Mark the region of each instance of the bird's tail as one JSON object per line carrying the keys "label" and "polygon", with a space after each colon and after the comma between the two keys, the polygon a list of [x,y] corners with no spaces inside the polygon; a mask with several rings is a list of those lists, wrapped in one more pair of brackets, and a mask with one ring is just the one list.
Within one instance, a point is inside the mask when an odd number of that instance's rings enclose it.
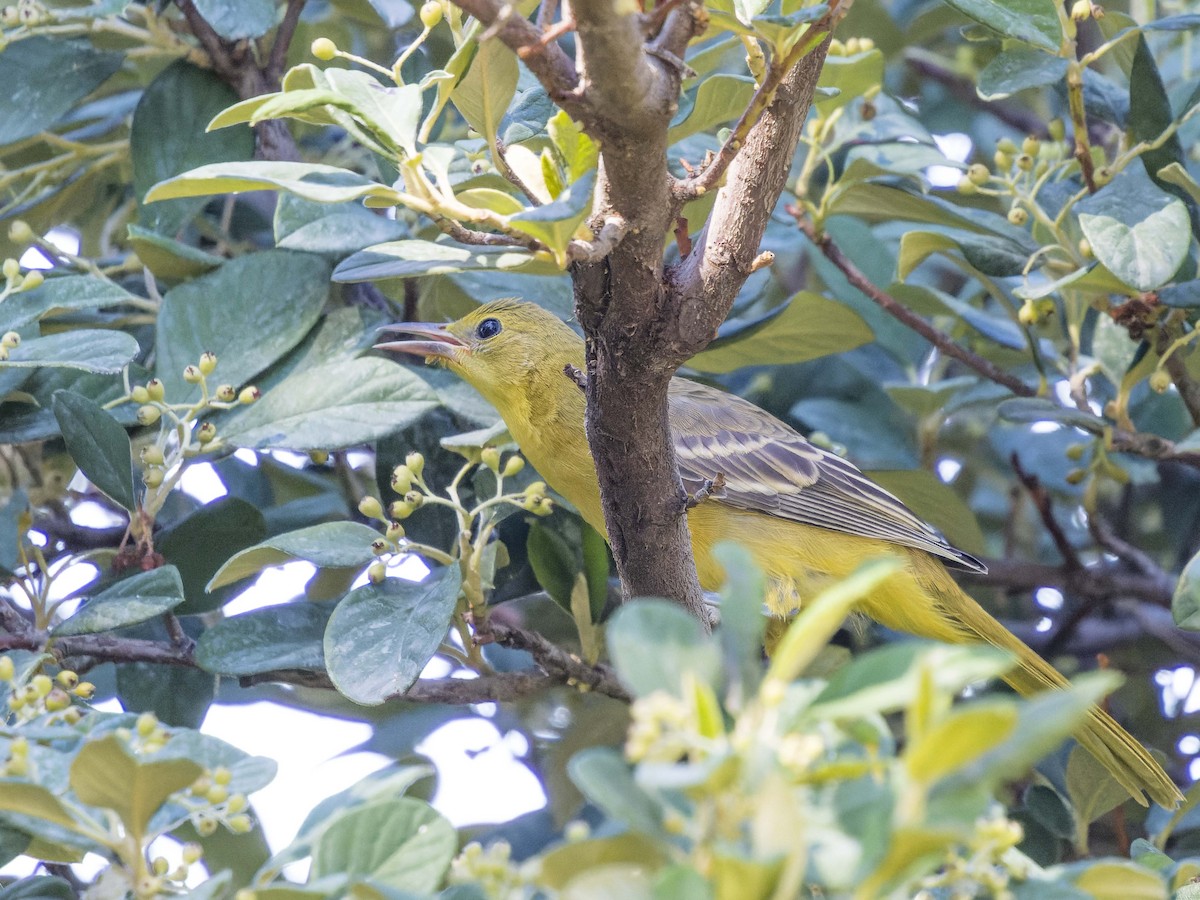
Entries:
{"label": "bird's tail", "polygon": [[[920,582],[946,619],[954,625],[961,642],[985,642],[1013,653],[1018,661],[1016,668],[1004,678],[1022,696],[1067,687],[1066,678],[1009,631],[959,588],[940,563],[917,576]],[[1145,795],[1161,806],[1173,810],[1183,798],[1177,787],[1145,747],[1103,710],[1093,706],[1085,724],[1075,737],[1140,804],[1145,805]],[[932,635],[944,639],[945,635]]]}

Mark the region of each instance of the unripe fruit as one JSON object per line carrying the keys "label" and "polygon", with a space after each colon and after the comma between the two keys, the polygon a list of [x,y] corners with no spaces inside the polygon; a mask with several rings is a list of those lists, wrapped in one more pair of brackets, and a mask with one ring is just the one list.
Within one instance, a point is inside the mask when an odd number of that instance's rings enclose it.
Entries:
{"label": "unripe fruit", "polygon": [[382,539],[378,539],[372,542],[371,547],[373,554],[379,556],[389,552],[389,547],[386,541]]}
{"label": "unripe fruit", "polygon": [[238,400],[241,404],[246,405],[252,404],[261,397],[261,392],[256,386],[247,386],[240,391],[238,395]]}
{"label": "unripe fruit", "polygon": [[516,475],[522,471],[525,466],[525,461],[520,455],[514,455],[507,460],[504,466],[502,473],[504,477],[511,477]]}
{"label": "unripe fruit", "polygon": [[44,282],[44,277],[41,272],[36,270],[27,273],[21,283],[21,290],[26,291],[35,289],[41,286]]}
{"label": "unripe fruit", "polygon": [[368,568],[367,573],[369,581],[373,584],[381,584],[386,578],[386,567],[384,563],[376,561]]}
{"label": "unripe fruit", "polygon": [[44,674],[38,674],[31,679],[30,684],[34,689],[39,698],[44,697],[49,694],[53,687],[53,682],[51,678]]}
{"label": "unripe fruit", "polygon": [[232,402],[237,399],[238,393],[232,384],[222,384],[215,390],[215,396],[218,401],[225,402]]}
{"label": "unripe fruit", "polygon": [[15,674],[15,665],[11,657],[7,656],[0,656],[0,682],[8,682],[12,680]]}
{"label": "unripe fruit", "polygon": [[68,694],[60,688],[54,687],[45,698],[45,707],[48,712],[59,712],[64,710],[71,706],[71,700]]}
{"label": "unripe fruit", "polygon": [[187,365],[182,374],[184,379],[187,383],[194,384],[198,383],[202,380],[203,376],[199,368],[193,365]]}
{"label": "unripe fruit", "polygon": [[419,491],[411,490],[405,494],[404,500],[413,510],[418,509],[423,505],[424,497]]}
{"label": "unripe fruit", "polygon": [[1018,319],[1021,325],[1028,327],[1032,327],[1037,324],[1038,318],[1036,309],[1031,302],[1027,301],[1021,306],[1018,312]]}
{"label": "unripe fruit", "polygon": [[1065,138],[1065,124],[1062,119],[1056,118],[1047,123],[1047,130],[1051,138],[1056,142],[1061,141]]}
{"label": "unripe fruit", "polygon": [[157,730],[159,723],[155,714],[151,712],[143,712],[137,717],[135,728],[138,735],[142,737],[148,737]]}
{"label": "unripe fruit", "polygon": [[411,490],[413,479],[413,474],[409,465],[400,465],[394,469],[391,480],[391,487],[397,493],[402,495],[407,493]]}
{"label": "unripe fruit", "polygon": [[79,707],[73,706],[63,712],[63,720],[66,724],[73,725],[79,722],[83,717],[83,712]]}
{"label": "unripe fruit", "polygon": [[75,696],[85,700],[94,697],[96,688],[93,683],[84,681],[79,683],[72,691]]}
{"label": "unripe fruit", "polygon": [[364,516],[371,519],[381,518],[383,513],[382,505],[379,500],[372,496],[366,496],[361,499],[358,505],[359,512]]}
{"label": "unripe fruit", "polygon": [[386,538],[394,543],[405,537],[405,531],[400,522],[394,521],[389,523],[385,534]]}
{"label": "unripe fruit", "polygon": [[389,515],[392,520],[403,520],[411,516],[413,509],[408,503],[402,500],[399,500],[392,503],[389,507]]}
{"label": "unripe fruit", "polygon": [[1081,483],[1086,478],[1087,474],[1086,470],[1077,468],[1069,471],[1065,477],[1068,484],[1077,485]]}
{"label": "unripe fruit", "polygon": [[151,868],[155,875],[160,876],[165,876],[168,872],[170,867],[168,861],[163,857],[157,857],[152,861]]}
{"label": "unripe fruit", "polygon": [[959,194],[966,195],[972,195],[977,193],[978,189],[976,184],[970,180],[968,176],[962,175],[956,184],[956,189]]}
{"label": "unripe fruit", "polygon": [[1092,6],[1090,0],[1077,0],[1072,6],[1070,12],[1071,19],[1075,21],[1082,21],[1092,17]]}
{"label": "unripe fruit", "polygon": [[232,783],[232,773],[227,767],[219,766],[211,772],[211,778],[214,783],[218,785],[227,786]]}
{"label": "unripe fruit", "polygon": [[143,386],[139,385],[132,388],[130,394],[130,398],[136,403],[141,404],[145,404],[149,402],[151,398],[148,390]]}
{"label": "unripe fruit", "polygon": [[442,21],[443,15],[442,5],[434,0],[430,0],[421,6],[419,13],[420,20],[425,29],[432,29]]}
{"label": "unripe fruit", "polygon": [[1099,167],[1094,174],[1094,180],[1097,186],[1101,187],[1106,185],[1112,181],[1113,175],[1112,171],[1107,167]]}
{"label": "unripe fruit", "polygon": [[1029,217],[1027,211],[1019,207],[1012,207],[1007,214],[1008,221],[1012,224],[1019,227],[1025,225],[1028,221]]}
{"label": "unripe fruit", "polygon": [[206,376],[210,374],[215,370],[218,360],[216,354],[206,350],[200,357],[198,363],[198,367],[201,373]]}
{"label": "unripe fruit", "polygon": [[409,453],[406,457],[405,463],[415,478],[419,478],[423,471],[425,460],[422,454],[414,451]]}
{"label": "unripe fruit", "polygon": [[993,156],[994,164],[997,172],[1006,172],[1011,169],[1013,162],[1012,156],[1004,151],[997,150]]}
{"label": "unripe fruit", "polygon": [[199,861],[203,855],[203,849],[198,843],[190,842],[183,845],[181,852],[182,861],[187,865],[192,865]]}
{"label": "unripe fruit", "polygon": [[330,455],[327,451],[321,450],[313,450],[308,453],[311,462],[317,465],[324,465],[329,461]]}
{"label": "unripe fruit", "polygon": [[331,39],[321,37],[314,40],[311,45],[311,52],[313,56],[322,61],[330,61],[336,57],[338,50],[337,46]]}
{"label": "unripe fruit", "polygon": [[79,677],[77,673],[71,670],[61,670],[55,677],[55,682],[61,687],[68,690],[72,689],[78,685],[79,681]]}
{"label": "unripe fruit", "polygon": [[213,805],[217,805],[223,803],[228,799],[229,793],[226,787],[221,785],[213,784],[204,795],[207,802]]}
{"label": "unripe fruit", "polygon": [[238,834],[245,834],[251,831],[253,827],[253,823],[249,816],[245,814],[240,814],[232,817],[228,820],[228,826],[233,833]]}
{"label": "unripe fruit", "polygon": [[13,349],[19,346],[21,342],[21,337],[16,331],[7,331],[0,340],[0,344],[9,349]]}
{"label": "unripe fruit", "polygon": [[1086,238],[1082,238],[1078,243],[1078,250],[1081,256],[1086,259],[1091,259],[1095,255],[1091,244]]}
{"label": "unripe fruit", "polygon": [[1018,147],[1014,141],[1006,137],[999,139],[996,146],[998,151],[1010,154],[1016,154],[1018,151]]}
{"label": "unripe fruit", "polygon": [[1026,137],[1023,141],[1021,147],[1022,154],[1036,157],[1041,147],[1041,141],[1036,137],[1031,135]]}
{"label": "unripe fruit", "polygon": [[980,163],[975,163],[970,166],[967,171],[967,176],[971,182],[978,186],[985,185],[991,177],[990,173],[986,166]]}
{"label": "unripe fruit", "polygon": [[485,447],[481,452],[481,460],[484,465],[494,472],[498,472],[500,460],[500,452],[498,448],[492,447]]}
{"label": "unripe fruit", "polygon": [[144,405],[139,408],[137,412],[137,421],[144,426],[149,426],[158,422],[161,416],[161,411],[158,407],[151,405]]}
{"label": "unripe fruit", "polygon": [[1019,170],[1027,172],[1032,170],[1034,166],[1034,159],[1030,154],[1023,153],[1016,158],[1016,165]]}
{"label": "unripe fruit", "polygon": [[148,466],[162,466],[165,461],[164,455],[162,449],[156,445],[151,445],[143,448],[140,453],[140,457],[144,464]]}
{"label": "unripe fruit", "polygon": [[15,244],[24,245],[33,241],[35,237],[34,231],[28,223],[23,220],[14,220],[10,225],[8,231],[9,240]]}
{"label": "unripe fruit", "polygon": [[146,469],[142,475],[142,480],[145,485],[151,489],[159,487],[163,482],[165,477],[163,468],[155,466]]}
{"label": "unripe fruit", "polygon": [[20,266],[16,259],[9,258],[5,259],[0,269],[7,280],[12,280],[18,277],[20,273]]}
{"label": "unripe fruit", "polygon": [[1068,446],[1065,452],[1066,457],[1073,461],[1077,461],[1081,460],[1086,450],[1085,444],[1075,443]]}
{"label": "unripe fruit", "polygon": [[1150,377],[1149,381],[1151,389],[1160,394],[1165,392],[1172,385],[1172,378],[1166,370],[1162,369],[1156,369]]}
{"label": "unripe fruit", "polygon": [[239,813],[246,809],[248,805],[248,799],[244,793],[235,793],[230,796],[226,806],[228,813],[233,814]]}
{"label": "unripe fruit", "polygon": [[28,753],[28,739],[23,736],[18,736],[11,741],[10,748],[10,755],[13,757],[25,757]]}
{"label": "unripe fruit", "polygon": [[198,816],[195,822],[195,827],[198,834],[202,837],[210,837],[217,831],[218,823],[216,819],[210,816]]}

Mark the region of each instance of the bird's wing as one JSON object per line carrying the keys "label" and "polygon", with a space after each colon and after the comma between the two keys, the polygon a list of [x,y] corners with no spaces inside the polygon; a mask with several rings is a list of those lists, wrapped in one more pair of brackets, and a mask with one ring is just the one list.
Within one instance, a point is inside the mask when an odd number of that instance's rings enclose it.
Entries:
{"label": "bird's wing", "polygon": [[951,546],[941,534],[910,511],[900,500],[874,483],[850,462],[816,447],[788,425],[739,397],[693,382],[675,378],[670,391],[670,416],[680,474],[690,495],[723,477],[723,492],[713,494],[728,505],[854,535],[878,539],[929,552],[970,571],[986,572],[986,567],[976,558]]}

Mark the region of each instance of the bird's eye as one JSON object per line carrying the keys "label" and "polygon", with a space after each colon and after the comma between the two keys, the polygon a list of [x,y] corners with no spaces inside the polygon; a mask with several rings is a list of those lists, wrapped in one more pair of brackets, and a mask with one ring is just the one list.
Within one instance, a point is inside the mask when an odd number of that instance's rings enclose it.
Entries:
{"label": "bird's eye", "polygon": [[494,318],[488,318],[480,322],[476,329],[476,334],[479,339],[485,340],[495,336],[503,329],[498,319]]}

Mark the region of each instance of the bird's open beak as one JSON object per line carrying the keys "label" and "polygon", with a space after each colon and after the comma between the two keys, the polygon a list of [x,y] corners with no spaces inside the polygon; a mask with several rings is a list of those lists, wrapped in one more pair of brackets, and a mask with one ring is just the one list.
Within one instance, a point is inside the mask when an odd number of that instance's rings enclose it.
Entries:
{"label": "bird's open beak", "polygon": [[449,331],[447,325],[430,323],[398,323],[382,327],[379,331],[419,336],[423,339],[393,341],[376,344],[375,349],[409,354],[424,357],[427,361],[435,358],[450,360],[470,351],[468,345]]}

